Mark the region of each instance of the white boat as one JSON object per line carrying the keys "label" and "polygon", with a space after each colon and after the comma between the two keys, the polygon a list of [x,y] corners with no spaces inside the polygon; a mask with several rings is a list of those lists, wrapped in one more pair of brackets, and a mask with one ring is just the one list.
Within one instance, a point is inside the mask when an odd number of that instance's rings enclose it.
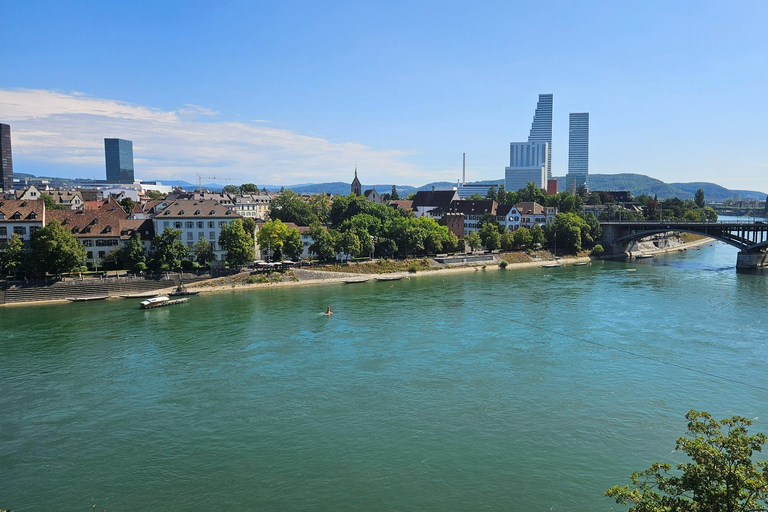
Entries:
{"label": "white boat", "polygon": [[159,296],[161,297],[156,297],[145,300],[140,303],[140,307],[143,309],[147,309],[159,307],[168,306],[185,302],[189,299],[185,298],[171,300],[166,296]]}
{"label": "white boat", "polygon": [[551,264],[547,264],[541,265],[541,268],[556,268],[562,266],[558,263],[549,263]]}

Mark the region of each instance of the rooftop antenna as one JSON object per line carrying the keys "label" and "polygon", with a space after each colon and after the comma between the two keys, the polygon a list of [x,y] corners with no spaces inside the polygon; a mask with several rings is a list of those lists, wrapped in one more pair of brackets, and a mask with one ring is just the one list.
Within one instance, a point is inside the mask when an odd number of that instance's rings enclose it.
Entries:
{"label": "rooftop antenna", "polygon": [[466,185],[466,153],[463,153],[463,166],[462,181],[462,185]]}

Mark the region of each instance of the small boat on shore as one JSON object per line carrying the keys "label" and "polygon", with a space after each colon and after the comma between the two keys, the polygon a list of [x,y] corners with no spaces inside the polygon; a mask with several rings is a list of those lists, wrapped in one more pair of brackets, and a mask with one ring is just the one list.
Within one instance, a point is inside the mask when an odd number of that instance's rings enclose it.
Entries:
{"label": "small boat on shore", "polygon": [[111,296],[108,295],[104,296],[81,297],[66,298],[65,300],[73,302],[84,302],[91,301],[104,300],[110,298],[110,297]]}
{"label": "small boat on shore", "polygon": [[345,280],[344,283],[347,284],[355,284],[364,283],[370,280],[370,278],[363,278],[361,279],[355,279]]}
{"label": "small boat on shore", "polygon": [[190,296],[199,295],[200,291],[190,291],[185,288],[183,284],[180,284],[175,291],[168,294],[168,295],[173,297],[180,296]]}
{"label": "small boat on shore", "polygon": [[641,254],[634,257],[637,259],[641,259],[654,258],[654,255],[652,254]]}
{"label": "small boat on shore", "polygon": [[160,295],[160,293],[156,292],[145,292],[147,293],[130,294],[120,295],[121,298],[145,298],[156,297]]}
{"label": "small boat on shore", "polygon": [[557,268],[561,266],[559,263],[549,263],[551,264],[547,264],[541,265],[541,268]]}
{"label": "small boat on shore", "polygon": [[405,276],[400,275],[397,275],[393,276],[386,276],[376,277],[376,281],[395,281],[404,279]]}
{"label": "small boat on shore", "polygon": [[590,264],[590,262],[577,262],[572,265],[574,266],[586,266]]}
{"label": "small boat on shore", "polygon": [[186,298],[176,299],[171,300],[166,296],[159,296],[161,297],[156,297],[145,300],[140,303],[140,307],[143,309],[148,309],[167,306],[184,303],[190,299]]}

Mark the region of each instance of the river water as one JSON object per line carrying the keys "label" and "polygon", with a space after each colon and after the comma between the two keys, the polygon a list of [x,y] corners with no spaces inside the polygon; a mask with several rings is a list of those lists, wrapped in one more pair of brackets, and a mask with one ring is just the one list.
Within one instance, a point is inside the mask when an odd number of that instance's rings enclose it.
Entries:
{"label": "river water", "polygon": [[[89,511],[94,503],[107,510],[458,510],[589,511],[619,509],[601,493],[654,461],[679,462],[673,443],[685,430],[684,414],[691,408],[710,411],[718,418],[738,414],[757,419],[753,429],[768,432],[768,354],[765,313],[768,304],[766,276],[735,273],[736,250],[716,243],[705,248],[629,263],[608,262],[579,267],[474,272],[449,276],[428,276],[395,282],[227,292],[197,297],[180,306],[142,312],[132,300],[3,308],[0,317],[0,509]],[[329,304],[335,313],[330,319],[322,313]]]}

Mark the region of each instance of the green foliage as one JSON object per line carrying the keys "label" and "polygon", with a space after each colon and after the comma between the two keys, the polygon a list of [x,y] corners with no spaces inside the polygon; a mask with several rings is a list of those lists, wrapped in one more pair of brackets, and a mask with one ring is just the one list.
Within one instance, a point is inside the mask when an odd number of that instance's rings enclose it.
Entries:
{"label": "green foliage", "polygon": [[591,256],[600,257],[604,253],[604,249],[602,245],[598,244],[596,244],[592,249],[590,253]]}
{"label": "green foliage", "polygon": [[341,233],[335,244],[336,251],[346,256],[354,258],[359,256],[362,248],[360,240],[356,233],[352,229]]}
{"label": "green foliage", "polygon": [[146,195],[149,199],[154,200],[160,200],[164,198],[165,196],[166,195],[161,192],[156,190],[147,190]]}
{"label": "green foliage", "polygon": [[333,259],[335,253],[334,248],[336,240],[334,234],[324,227],[318,222],[314,222],[310,227],[309,235],[312,240],[312,243],[309,248],[310,253],[317,255],[318,259],[325,261]]}
{"label": "green foliage", "polygon": [[513,232],[513,245],[514,245],[520,248],[524,248],[531,249],[533,245],[533,236],[531,232],[527,227],[521,227]]}
{"label": "green foliage", "polygon": [[257,240],[260,248],[269,252],[273,259],[280,259],[285,240],[287,236],[288,228],[283,222],[278,219],[276,220],[267,222],[262,226],[257,235]]}
{"label": "green foliage", "polygon": [[[330,214],[332,206],[332,200],[327,194],[313,194],[307,201],[311,209],[311,210],[319,221],[324,224],[328,222],[330,218]],[[296,224],[301,225],[311,225],[309,224]]]}
{"label": "green foliage", "polygon": [[694,196],[694,201],[696,205],[700,208],[704,208],[706,203],[704,191],[700,188],[698,188]]}
{"label": "green foliage", "polygon": [[70,208],[65,205],[57,203],[53,197],[49,194],[45,193],[41,193],[39,198],[43,200],[46,210],[66,210]]}
{"label": "green foliage", "polygon": [[506,269],[508,265],[508,262],[505,260],[501,260],[499,264],[499,267],[502,269]]}
{"label": "green foliage", "polygon": [[473,231],[466,235],[465,236],[465,241],[472,251],[474,251],[479,247],[480,247],[482,242],[480,236],[476,231]]}
{"label": "green foliage", "polygon": [[532,182],[528,182],[526,186],[518,191],[519,199],[520,202],[536,202],[543,205],[546,197],[545,193],[542,189],[538,187]]}
{"label": "green foliage", "polygon": [[393,183],[391,192],[390,197],[391,200],[399,200],[399,195],[396,188],[396,184],[395,186]]}
{"label": "green foliage", "polygon": [[17,272],[21,269],[27,255],[23,240],[17,234],[13,233],[7,243],[4,252],[0,253],[0,266],[15,276]]}
{"label": "green foliage", "polygon": [[283,247],[283,251],[288,258],[295,260],[299,259],[303,250],[303,244],[300,234],[296,228],[288,228],[286,234]]}
{"label": "green foliage", "polygon": [[146,259],[144,248],[140,236],[138,232],[135,232],[131,238],[127,246],[127,256],[126,260],[127,266],[135,271],[141,271],[137,269],[141,265],[145,265]]}
{"label": "green foliage", "polygon": [[163,233],[155,236],[152,241],[152,245],[154,249],[154,257],[155,261],[160,268],[166,268],[169,270],[178,270],[181,265],[181,261],[187,257],[189,253],[189,248],[181,241],[182,231],[178,229],[169,228],[164,229]]}
{"label": "green foliage", "polygon": [[505,250],[511,250],[515,245],[514,235],[515,231],[506,231],[501,234],[501,247]]}
{"label": "green foliage", "polygon": [[119,201],[119,203],[123,208],[126,213],[127,214],[131,214],[136,203],[129,197],[126,197]]}
{"label": "green foliage", "polygon": [[248,233],[252,240],[255,240],[256,222],[253,218],[243,217],[242,219],[244,231]]}
{"label": "green foliage", "polygon": [[284,189],[283,193],[273,199],[269,208],[269,218],[274,221],[279,220],[285,223],[290,222],[294,223],[299,226],[308,226],[315,222],[320,220],[310,204],[293,191]]}
{"label": "green foliage", "polygon": [[214,258],[214,250],[212,245],[206,238],[201,238],[194,246],[193,250],[195,257],[196,262],[203,266],[207,266]]}
{"label": "green foliage", "polygon": [[671,473],[671,464],[654,462],[646,471],[631,473],[632,489],[629,485],[612,487],[604,494],[622,505],[630,505],[629,512],[665,512],[669,511],[728,512],[768,511],[768,461],[753,461],[754,452],[761,452],[767,437],[763,434],[748,435],[747,427],[753,423],[745,417],[736,416],[717,422],[708,413],[691,410],[686,414],[688,435],[678,438],[675,449],[685,453],[692,461],[676,465],[677,473]]}
{"label": "green foliage", "polygon": [[544,231],[541,226],[537,223],[535,223],[530,230],[532,238],[531,244],[530,248],[534,248],[538,246],[543,246],[547,242]]}
{"label": "green foliage", "polygon": [[240,193],[245,194],[255,194],[259,192],[259,190],[256,184],[250,183],[245,183],[240,185],[239,189]]}
{"label": "green foliage", "polygon": [[223,187],[222,192],[224,194],[237,194],[239,193],[239,189],[240,188],[235,185],[227,185]]}
{"label": "green foliage", "polygon": [[38,272],[58,275],[78,268],[85,263],[87,252],[79,240],[56,220],[52,220],[45,226],[35,231],[31,237],[32,254],[35,266]]}
{"label": "green foliage", "polygon": [[482,225],[479,231],[481,242],[486,249],[491,250],[495,250],[501,248],[501,236],[497,227],[497,226],[492,223],[487,223]]}
{"label": "green foliage", "polygon": [[226,260],[229,265],[237,267],[246,265],[254,260],[255,256],[254,240],[252,235],[246,232],[242,219],[235,219],[228,224],[222,227],[219,237],[219,244],[222,249],[227,251]]}

